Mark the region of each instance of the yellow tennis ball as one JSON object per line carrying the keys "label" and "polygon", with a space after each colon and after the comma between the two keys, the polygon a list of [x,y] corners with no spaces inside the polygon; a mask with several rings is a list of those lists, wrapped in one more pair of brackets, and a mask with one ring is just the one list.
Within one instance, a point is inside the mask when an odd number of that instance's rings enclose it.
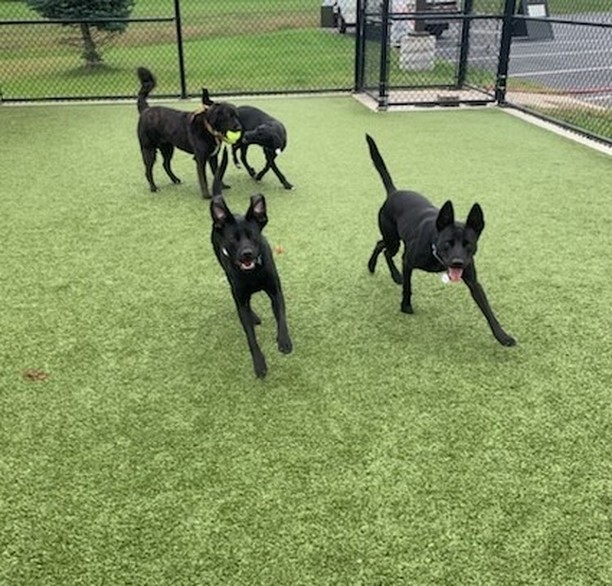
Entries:
{"label": "yellow tennis ball", "polygon": [[227,131],[225,134],[225,139],[227,143],[231,144],[235,144],[240,139],[241,135],[241,131]]}

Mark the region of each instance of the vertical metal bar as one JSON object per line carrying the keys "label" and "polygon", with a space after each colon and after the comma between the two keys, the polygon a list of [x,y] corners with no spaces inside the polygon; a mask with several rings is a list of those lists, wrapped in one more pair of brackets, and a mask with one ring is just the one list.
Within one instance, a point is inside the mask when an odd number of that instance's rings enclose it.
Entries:
{"label": "vertical metal bar", "polygon": [[[418,14],[426,13],[428,11],[427,0],[416,0],[415,7],[415,12]],[[426,33],[426,20],[414,20],[414,31],[417,33]]]}
{"label": "vertical metal bar", "polygon": [[378,101],[378,109],[385,110],[388,105],[389,64],[388,61],[389,30],[390,26],[389,19],[389,8],[390,0],[383,0],[382,7],[381,51],[380,58],[379,96]]}
{"label": "vertical metal bar", "polygon": [[365,0],[357,0],[357,11],[355,55],[354,86],[354,92],[362,92],[364,85],[364,78],[365,42],[365,27],[364,20],[365,8],[364,4]]}
{"label": "vertical metal bar", "polygon": [[509,64],[512,32],[513,28],[516,0],[505,0],[502,31],[500,46],[500,50],[495,91],[495,98],[499,106],[504,103],[507,89],[507,79]]}
{"label": "vertical metal bar", "polygon": [[473,4],[474,0],[465,0],[464,2],[462,26],[460,55],[457,73],[457,88],[461,89],[465,82],[467,74],[467,65],[469,56],[470,40],[471,16],[473,12]]}
{"label": "vertical metal bar", "polygon": [[176,30],[177,43],[180,81],[180,95],[181,99],[187,99],[186,81],[184,57],[183,49],[182,28],[180,6],[180,0],[174,0],[174,15]]}

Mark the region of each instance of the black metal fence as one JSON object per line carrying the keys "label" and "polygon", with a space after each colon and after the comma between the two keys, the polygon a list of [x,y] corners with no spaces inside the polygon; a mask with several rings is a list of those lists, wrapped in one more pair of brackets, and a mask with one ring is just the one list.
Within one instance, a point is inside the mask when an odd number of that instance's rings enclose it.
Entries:
{"label": "black metal fence", "polygon": [[523,35],[531,30],[532,36],[514,36],[511,48],[505,103],[612,144],[612,3],[608,0],[592,0],[561,5],[568,12],[534,17],[518,15],[515,19],[515,30]]}
{"label": "black metal fence", "polygon": [[83,37],[80,22],[72,20],[49,20],[27,7],[26,0],[0,0],[0,90],[3,101],[14,101],[42,99],[127,98],[135,95],[135,68],[140,65],[148,66],[156,74],[159,84],[156,95],[170,97],[197,96],[204,84],[216,95],[352,90],[355,46],[354,36],[340,34],[335,26],[323,26],[322,0],[137,0],[129,18],[105,20],[127,24],[124,34],[108,34],[95,28],[103,19],[87,22],[103,60],[94,64],[83,58]]}
{"label": "black metal fence", "polygon": [[[606,0],[329,0],[137,0],[129,18],[106,18],[107,22],[122,22],[127,28],[122,34],[102,31],[104,20],[47,20],[29,8],[25,0],[0,0],[0,101],[132,98],[136,91],[135,67],[146,64],[158,75],[157,97],[197,97],[203,85],[218,95],[362,90],[372,96],[382,108],[398,105],[449,105],[495,103],[518,108],[612,143],[612,4]],[[94,63],[84,57],[84,24],[102,59]]]}
{"label": "black metal fence", "polygon": [[[380,109],[396,106],[481,104],[491,102],[520,109],[612,144],[612,4],[607,0],[584,0],[577,2],[558,0],[465,0],[458,2],[443,0],[361,0],[361,42],[358,49],[357,87],[376,100]],[[435,23],[444,25],[438,34],[427,33],[423,27]]]}

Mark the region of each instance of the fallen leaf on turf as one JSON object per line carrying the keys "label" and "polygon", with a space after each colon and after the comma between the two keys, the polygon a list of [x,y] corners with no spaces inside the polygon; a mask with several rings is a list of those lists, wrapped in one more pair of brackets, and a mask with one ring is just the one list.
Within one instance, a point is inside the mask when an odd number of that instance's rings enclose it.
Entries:
{"label": "fallen leaf on turf", "polygon": [[23,378],[27,380],[37,382],[41,381],[45,381],[49,379],[51,375],[45,371],[38,369],[30,368],[24,370],[22,374]]}

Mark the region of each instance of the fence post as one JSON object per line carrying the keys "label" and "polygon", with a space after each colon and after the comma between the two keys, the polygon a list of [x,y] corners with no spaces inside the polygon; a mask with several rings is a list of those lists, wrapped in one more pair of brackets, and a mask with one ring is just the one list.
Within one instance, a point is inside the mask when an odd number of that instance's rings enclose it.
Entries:
{"label": "fence post", "polygon": [[364,80],[365,38],[365,28],[364,19],[365,8],[364,4],[365,0],[357,0],[356,31],[355,59],[354,82],[354,91],[359,92],[363,90]]}
{"label": "fence post", "polygon": [[463,12],[461,43],[459,62],[457,76],[457,88],[461,89],[465,83],[467,72],[467,64],[469,55],[470,41],[470,31],[472,19],[470,18],[473,11],[473,4],[474,0],[465,0]]}
{"label": "fence post", "polygon": [[495,90],[495,98],[499,106],[505,102],[507,86],[507,79],[509,64],[512,33],[514,19],[516,0],[505,0],[502,30],[500,46],[500,50]]}
{"label": "fence post", "polygon": [[181,16],[180,7],[180,0],[174,0],[174,14],[176,30],[179,67],[180,85],[180,96],[182,100],[187,98],[186,82],[183,47]]}
{"label": "fence post", "polygon": [[379,93],[378,105],[379,109],[385,110],[388,105],[388,99],[389,65],[388,61],[389,29],[389,8],[390,0],[383,0],[382,5],[382,15],[381,41],[380,64]]}

